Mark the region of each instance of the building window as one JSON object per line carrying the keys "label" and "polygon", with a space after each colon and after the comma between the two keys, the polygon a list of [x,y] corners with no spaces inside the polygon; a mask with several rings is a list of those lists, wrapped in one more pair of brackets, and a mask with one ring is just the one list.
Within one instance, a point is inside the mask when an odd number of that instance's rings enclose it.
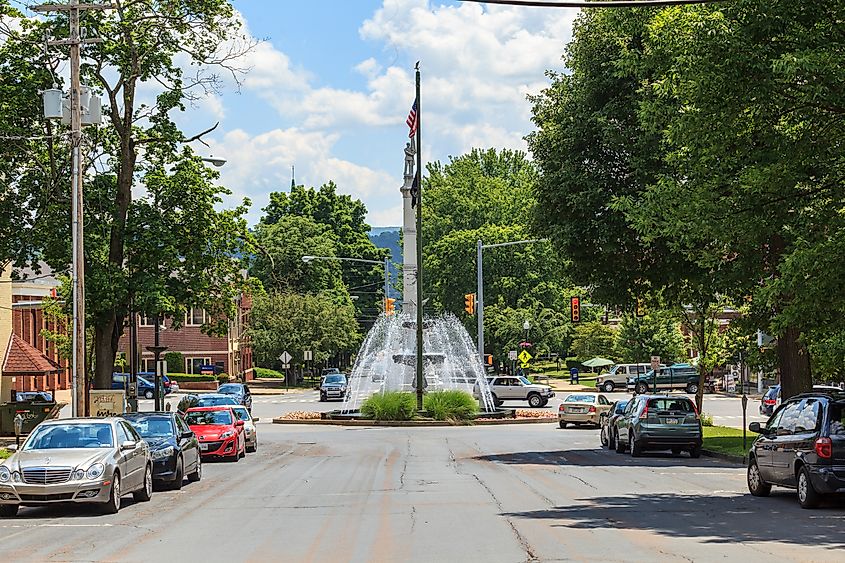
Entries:
{"label": "building window", "polygon": [[155,327],[155,316],[139,315],[139,327]]}
{"label": "building window", "polygon": [[206,323],[207,317],[205,311],[201,308],[189,308],[186,314],[185,326],[200,326]]}
{"label": "building window", "polygon": [[142,358],[141,363],[141,372],[155,373],[155,358]]}
{"label": "building window", "polygon": [[192,374],[201,374],[201,367],[207,365],[211,365],[211,357],[198,357],[196,358],[186,358],[186,369],[187,373]]}

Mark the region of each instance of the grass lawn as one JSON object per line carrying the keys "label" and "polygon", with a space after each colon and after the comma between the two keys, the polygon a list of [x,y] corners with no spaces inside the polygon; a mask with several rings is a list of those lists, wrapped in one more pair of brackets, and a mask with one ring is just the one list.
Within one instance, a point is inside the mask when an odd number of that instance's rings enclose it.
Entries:
{"label": "grass lawn", "polygon": [[5,459],[11,456],[12,454],[13,453],[9,451],[4,448],[0,448],[0,460]]}
{"label": "grass lawn", "polygon": [[[742,429],[731,428],[721,426],[703,427],[704,439],[703,448],[712,451],[720,453],[734,455],[742,457],[747,453],[747,448],[743,449],[742,436]],[[750,447],[757,435],[749,431],[747,434],[747,447]]]}

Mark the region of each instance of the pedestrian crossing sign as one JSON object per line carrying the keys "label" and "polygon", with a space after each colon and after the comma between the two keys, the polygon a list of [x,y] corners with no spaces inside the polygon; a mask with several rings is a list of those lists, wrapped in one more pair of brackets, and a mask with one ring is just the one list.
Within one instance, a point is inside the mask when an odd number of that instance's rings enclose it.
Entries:
{"label": "pedestrian crossing sign", "polygon": [[532,358],[531,354],[526,350],[523,350],[518,356],[518,358],[523,365],[524,366],[528,364],[528,363]]}

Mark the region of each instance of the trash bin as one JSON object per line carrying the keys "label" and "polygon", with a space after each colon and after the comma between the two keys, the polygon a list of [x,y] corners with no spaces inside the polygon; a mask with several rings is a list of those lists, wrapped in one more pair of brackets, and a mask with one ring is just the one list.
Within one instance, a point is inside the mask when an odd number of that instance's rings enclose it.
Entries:
{"label": "trash bin", "polygon": [[0,404],[0,435],[5,436],[15,436],[14,421],[16,415],[20,414],[24,419],[22,431],[24,435],[29,433],[39,424],[45,420],[51,418],[55,418],[58,414],[60,407],[55,401],[51,402],[35,401],[24,401],[20,402],[13,402]]}

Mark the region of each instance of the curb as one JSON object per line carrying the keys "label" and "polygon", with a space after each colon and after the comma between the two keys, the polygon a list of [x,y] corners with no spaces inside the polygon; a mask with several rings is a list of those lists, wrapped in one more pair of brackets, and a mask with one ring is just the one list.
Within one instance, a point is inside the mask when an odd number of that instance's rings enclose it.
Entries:
{"label": "curb", "polygon": [[738,456],[730,454],[726,454],[710,450],[702,449],[700,453],[704,456],[741,465],[746,465],[746,456]]}
{"label": "curb", "polygon": [[454,424],[444,421],[380,421],[358,420],[335,420],[313,419],[300,420],[294,419],[284,419],[276,417],[272,419],[272,424],[295,425],[314,425],[370,427],[432,427],[471,426],[521,424],[557,423],[557,419],[538,418],[518,419],[482,420],[469,422],[465,424]]}

